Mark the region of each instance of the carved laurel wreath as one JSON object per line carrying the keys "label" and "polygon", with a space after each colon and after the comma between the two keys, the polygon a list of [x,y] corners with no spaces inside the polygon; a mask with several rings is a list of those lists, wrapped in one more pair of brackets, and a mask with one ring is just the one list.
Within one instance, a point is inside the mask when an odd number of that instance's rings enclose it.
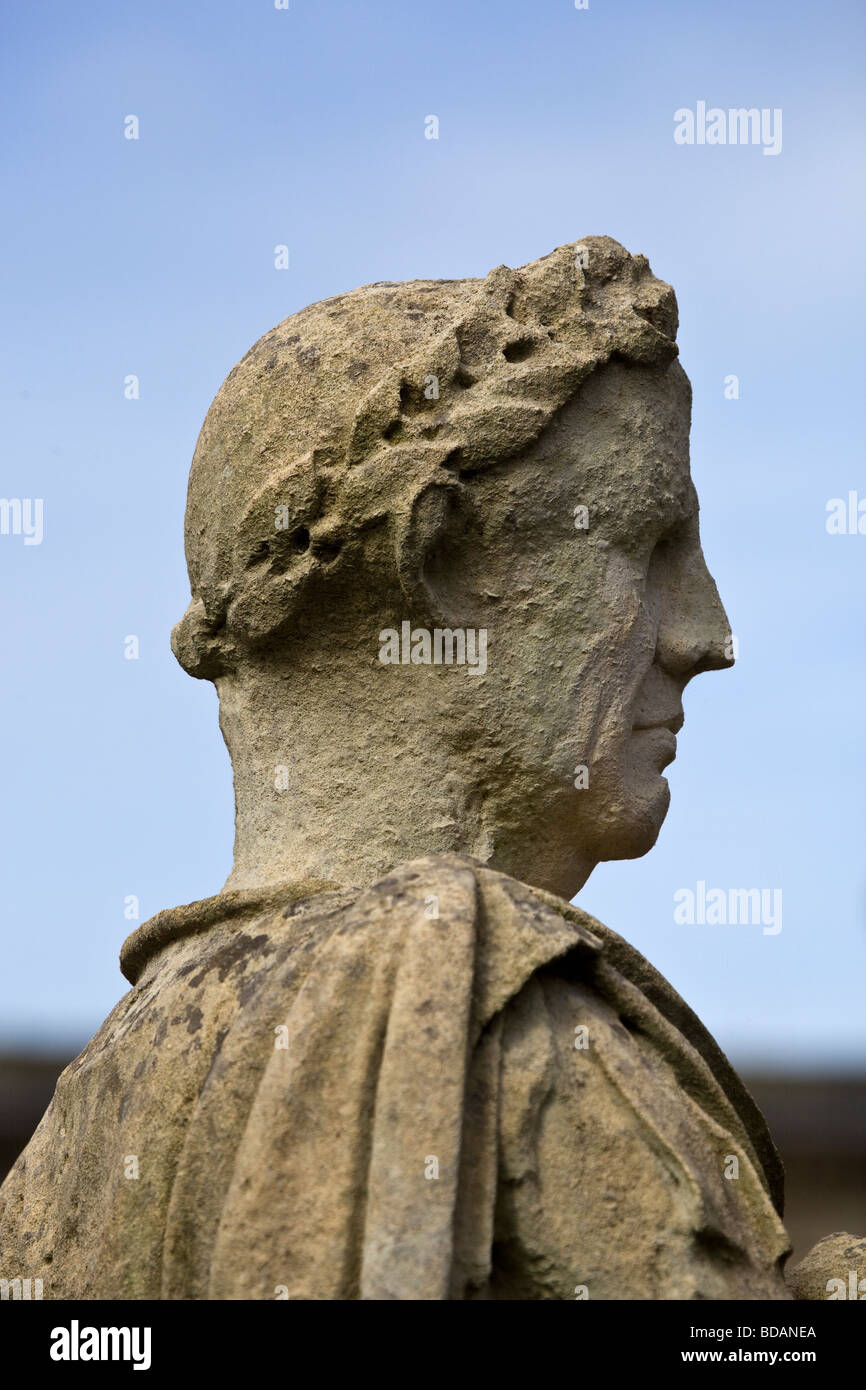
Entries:
{"label": "carved laurel wreath", "polygon": [[311,579],[347,565],[371,526],[389,525],[397,570],[408,598],[415,599],[414,546],[407,543],[423,509],[425,518],[445,515],[449,501],[473,473],[519,454],[533,443],[592,373],[614,358],[649,365],[665,365],[676,356],[677,305],[671,287],[654,278],[644,257],[633,257],[608,238],[593,238],[563,248],[521,270],[498,266],[480,284],[467,309],[436,337],[400,364],[393,366],[361,400],[347,434],[338,443],[316,448],[274,473],[251,499],[236,531],[231,578],[215,593],[201,588],[172,635],[174,652],[190,674],[212,678],[229,667],[240,650],[267,643],[289,627]]}

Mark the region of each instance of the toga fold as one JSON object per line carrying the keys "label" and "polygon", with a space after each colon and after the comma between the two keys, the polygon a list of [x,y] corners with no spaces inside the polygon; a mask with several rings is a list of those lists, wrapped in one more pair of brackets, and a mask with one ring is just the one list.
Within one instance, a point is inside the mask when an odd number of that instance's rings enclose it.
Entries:
{"label": "toga fold", "polygon": [[122,947],[122,970],[133,985],[80,1056],[67,1067],[37,1131],[0,1190],[0,1276],[42,1278],[45,1298],[126,1299],[785,1299],[781,1166],[763,1119],[721,1051],[684,1002],[634,948],[577,908],[458,855],[442,854],[404,864],[364,892],[313,882],[217,897],[159,914],[137,930]]}

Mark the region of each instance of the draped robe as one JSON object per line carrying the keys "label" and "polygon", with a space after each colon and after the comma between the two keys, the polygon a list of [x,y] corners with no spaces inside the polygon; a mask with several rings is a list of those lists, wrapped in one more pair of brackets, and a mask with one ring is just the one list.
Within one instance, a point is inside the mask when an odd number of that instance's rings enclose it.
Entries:
{"label": "draped robe", "polygon": [[785,1299],[781,1164],[760,1113],[715,1042],[667,982],[626,942],[579,909],[462,856],[442,853],[402,865],[364,892],[315,881],[227,894],[158,914],[126,940],[120,962],[132,988],[60,1078],[48,1112],[0,1190],[0,1276],[42,1278],[45,1298],[124,1299]]}

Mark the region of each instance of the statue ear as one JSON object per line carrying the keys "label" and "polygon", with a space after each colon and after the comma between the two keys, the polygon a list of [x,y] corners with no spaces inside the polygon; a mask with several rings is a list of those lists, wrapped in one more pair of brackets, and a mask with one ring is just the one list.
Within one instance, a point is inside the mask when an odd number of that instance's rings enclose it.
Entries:
{"label": "statue ear", "polygon": [[445,477],[422,487],[413,498],[407,515],[398,522],[396,540],[397,564],[401,586],[411,608],[409,616],[413,621],[427,615],[437,627],[459,625],[473,607],[473,594],[463,562],[467,547],[473,544],[473,510],[468,490],[455,478]]}

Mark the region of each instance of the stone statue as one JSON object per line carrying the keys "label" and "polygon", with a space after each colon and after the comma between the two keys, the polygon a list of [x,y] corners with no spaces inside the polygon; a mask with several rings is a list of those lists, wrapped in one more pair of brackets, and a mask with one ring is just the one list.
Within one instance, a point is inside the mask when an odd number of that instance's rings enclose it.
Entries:
{"label": "stone statue", "polygon": [[0,1194],[3,1273],[43,1278],[45,1297],[148,1299],[787,1299],[781,1165],[760,1113],[714,1041],[664,979],[623,939],[569,903],[599,861],[647,853],[666,814],[684,687],[695,674],[730,666],[728,623],[699,546],[697,500],[688,469],[690,386],[676,358],[676,298],[640,258],[604,237],[566,246],[517,271],[500,266],[482,280],[374,284],[306,308],[265,335],[230,373],[206,417],[192,463],[185,529],[192,600],[171,641],[185,670],[215,683],[235,781],[236,833],[234,870],[217,897],[160,913],[126,940],[120,960],[132,988],[60,1080],[51,1106]]}

